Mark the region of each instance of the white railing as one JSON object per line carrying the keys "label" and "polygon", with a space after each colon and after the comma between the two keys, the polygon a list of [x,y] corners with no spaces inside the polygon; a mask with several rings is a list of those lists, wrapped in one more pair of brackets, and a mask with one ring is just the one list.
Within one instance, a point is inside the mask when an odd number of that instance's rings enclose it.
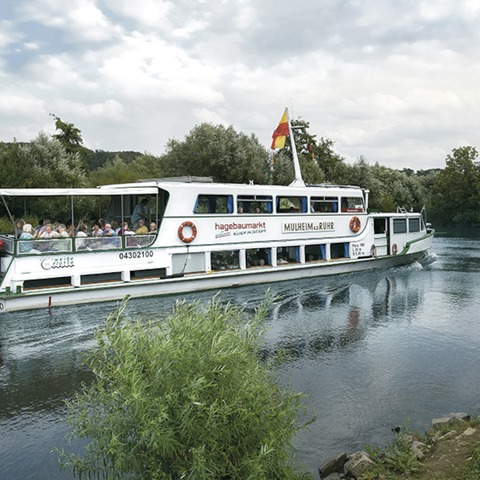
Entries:
{"label": "white railing", "polygon": [[[85,237],[63,238],[23,240],[17,239],[17,253],[21,255],[24,254],[38,254],[46,252],[51,253],[62,252],[69,253],[74,251],[73,247],[78,251],[106,250],[128,248],[144,248],[150,246],[155,240],[157,234],[147,234],[143,235],[133,235],[100,237]],[[0,238],[3,242],[3,251],[13,254],[15,253],[15,239],[12,237],[0,236]]]}
{"label": "white railing", "polygon": [[1,237],[0,235],[0,239],[3,243],[3,245],[2,250],[8,253],[14,254],[14,240],[12,237],[8,237],[4,235],[2,235]]}

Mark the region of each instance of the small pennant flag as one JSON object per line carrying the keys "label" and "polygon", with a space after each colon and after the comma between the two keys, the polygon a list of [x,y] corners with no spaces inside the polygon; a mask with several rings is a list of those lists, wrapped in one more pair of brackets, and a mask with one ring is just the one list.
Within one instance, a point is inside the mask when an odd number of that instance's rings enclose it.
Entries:
{"label": "small pennant flag", "polygon": [[288,118],[286,109],[277,127],[273,133],[272,137],[273,139],[271,147],[273,151],[273,149],[280,149],[285,147],[286,137],[289,133]]}

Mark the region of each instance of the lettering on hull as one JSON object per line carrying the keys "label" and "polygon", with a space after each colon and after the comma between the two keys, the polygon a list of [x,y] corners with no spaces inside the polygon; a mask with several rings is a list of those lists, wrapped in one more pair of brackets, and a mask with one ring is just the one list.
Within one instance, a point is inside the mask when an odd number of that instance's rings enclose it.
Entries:
{"label": "lettering on hull", "polygon": [[215,238],[220,238],[227,237],[231,235],[237,236],[249,234],[260,234],[266,232],[266,222],[253,222],[241,223],[233,222],[231,223],[215,223]]}
{"label": "lettering on hull", "polygon": [[284,222],[282,225],[282,233],[293,233],[306,232],[329,231],[335,231],[335,226],[334,222],[328,221],[323,222],[319,221],[313,222]]}

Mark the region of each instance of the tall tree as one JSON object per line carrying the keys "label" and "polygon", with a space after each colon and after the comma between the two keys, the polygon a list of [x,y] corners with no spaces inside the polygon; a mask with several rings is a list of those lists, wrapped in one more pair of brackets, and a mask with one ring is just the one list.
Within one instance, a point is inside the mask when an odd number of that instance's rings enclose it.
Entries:
{"label": "tall tree", "polygon": [[84,149],[83,144],[83,140],[80,129],[76,127],[73,123],[69,123],[65,122],[59,117],[54,114],[50,114],[55,120],[55,124],[56,130],[60,132],[51,136],[57,139],[64,147],[67,152],[72,153],[82,153]]}
{"label": "tall tree", "polygon": [[20,147],[20,156],[22,163],[29,166],[29,172],[27,177],[23,186],[32,188],[51,187],[81,187],[85,185],[85,173],[79,164],[78,153],[67,152],[62,143],[55,138],[49,138],[45,133],[41,133],[33,141]]}
{"label": "tall tree", "polygon": [[167,151],[161,158],[161,168],[164,176],[180,176],[184,175],[203,176],[210,176],[219,182],[247,183],[251,181],[258,183],[268,183],[270,159],[267,151],[253,134],[249,136],[236,132],[232,126],[227,127],[203,123],[193,128],[183,141],[172,139],[167,143]]}
{"label": "tall tree", "polygon": [[[334,142],[331,140],[322,138],[317,142],[316,136],[309,133],[310,123],[301,119],[293,119],[291,122],[293,135],[296,148],[304,181],[311,184],[316,184],[324,182],[341,183],[341,179],[344,172],[344,159],[333,150]],[[286,143],[285,148],[275,153],[274,160],[273,173],[274,183],[284,184],[288,184],[294,179],[293,154],[290,139]]]}
{"label": "tall tree", "polygon": [[434,190],[434,205],[433,213],[436,220],[444,225],[480,226],[480,165],[477,159],[479,154],[474,146],[463,146],[452,150],[451,154],[447,155],[445,169],[439,173],[436,179]]}

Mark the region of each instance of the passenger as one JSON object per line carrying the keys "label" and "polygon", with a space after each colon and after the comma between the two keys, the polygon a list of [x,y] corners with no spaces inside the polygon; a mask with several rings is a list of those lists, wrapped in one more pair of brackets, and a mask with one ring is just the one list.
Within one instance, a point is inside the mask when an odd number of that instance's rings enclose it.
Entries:
{"label": "passenger", "polygon": [[52,226],[52,224],[48,223],[50,224],[45,225],[45,231],[41,234],[40,238],[45,239],[58,238],[60,237],[59,233],[54,230]]}
{"label": "passenger", "polygon": [[148,230],[143,219],[139,219],[138,222],[138,227],[135,231],[136,236],[137,235],[146,234],[148,233]]}
{"label": "passenger", "polygon": [[23,228],[26,222],[22,219],[20,219],[15,222],[15,235],[17,238],[20,237],[23,232]]}
{"label": "passenger", "polygon": [[38,233],[42,229],[43,225],[44,219],[40,219],[39,222],[34,229],[33,234],[34,238],[36,238]]}
{"label": "passenger", "polygon": [[71,247],[71,241],[67,239],[69,239],[69,234],[64,224],[60,223],[57,227],[57,232],[59,237],[63,239],[64,240],[57,240],[54,245],[55,250],[60,251],[70,251]]}
{"label": "passenger", "polygon": [[93,230],[92,228],[91,236],[101,236],[105,233],[104,232],[99,222],[96,222],[94,225]]}
{"label": "passenger", "polygon": [[[45,225],[45,229],[43,233],[38,237],[42,240],[52,239],[59,238],[59,233],[54,230],[51,223],[47,223],[49,224]],[[42,244],[38,245],[38,249],[44,251],[48,251],[53,249],[53,242],[42,242],[40,243]]]}
{"label": "passenger", "polygon": [[75,227],[72,223],[71,220],[68,220],[66,223],[66,229],[69,237],[74,237],[75,235]]}
{"label": "passenger", "polygon": [[128,222],[123,222],[121,227],[118,233],[118,235],[133,235],[136,233],[132,231],[129,228]]}
{"label": "passenger", "polygon": [[65,225],[61,223],[57,226],[57,229],[56,229],[59,235],[59,236],[64,238],[69,237],[69,235]]}
{"label": "passenger", "polygon": [[148,202],[149,201],[145,198],[144,198],[136,205],[132,214],[132,218],[131,219],[132,223],[132,227],[135,231],[139,226],[139,220],[143,219],[144,224],[147,218],[147,217],[145,213],[145,208]]}
{"label": "passenger", "polygon": [[150,224],[150,228],[149,233],[155,233],[156,235],[157,231],[157,226],[155,222],[151,222]]}
{"label": "passenger", "polygon": [[81,223],[79,225],[77,229],[76,236],[76,248],[77,250],[81,250],[86,248],[86,240],[83,238],[87,237],[87,228],[85,224]]}
{"label": "passenger", "polygon": [[27,253],[31,251],[32,249],[32,242],[29,241],[33,239],[32,229],[32,225],[27,223],[23,226],[23,230],[19,238],[22,241],[19,243],[19,247],[20,253]]}
{"label": "passenger", "polygon": [[119,233],[120,227],[117,221],[113,220],[111,223],[111,227],[112,229],[115,233],[117,236]]}
{"label": "passenger", "polygon": [[40,225],[35,228],[34,237],[35,238],[42,238],[43,233],[46,231],[46,226],[51,223],[50,219],[47,218],[40,222]]}
{"label": "passenger", "polygon": [[117,235],[115,231],[113,229],[111,225],[112,224],[106,223],[103,231],[103,235],[106,236],[115,236]]}

